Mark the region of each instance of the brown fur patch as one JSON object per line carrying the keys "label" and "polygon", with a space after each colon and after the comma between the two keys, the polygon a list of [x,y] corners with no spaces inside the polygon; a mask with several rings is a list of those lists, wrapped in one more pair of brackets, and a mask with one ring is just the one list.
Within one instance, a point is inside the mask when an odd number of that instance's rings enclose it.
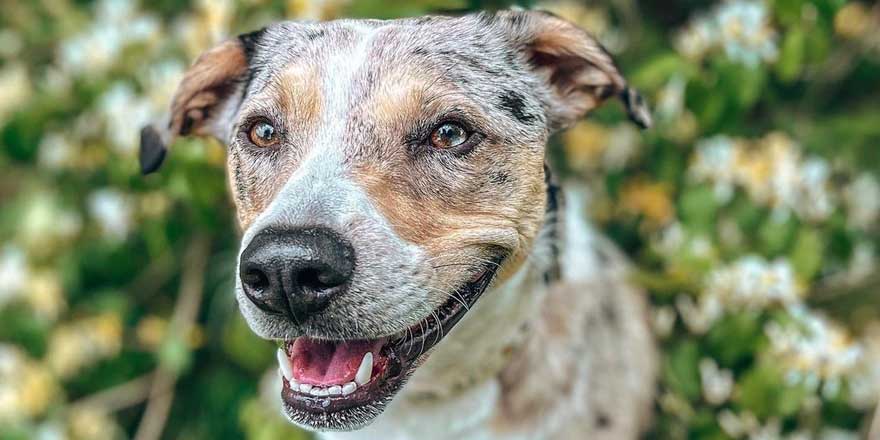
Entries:
{"label": "brown fur patch", "polygon": [[173,98],[171,108],[170,131],[176,135],[204,135],[211,134],[204,131],[205,121],[210,115],[211,108],[224,100],[234,90],[234,81],[246,74],[248,65],[244,49],[239,39],[227,41],[202,54],[186,73]]}

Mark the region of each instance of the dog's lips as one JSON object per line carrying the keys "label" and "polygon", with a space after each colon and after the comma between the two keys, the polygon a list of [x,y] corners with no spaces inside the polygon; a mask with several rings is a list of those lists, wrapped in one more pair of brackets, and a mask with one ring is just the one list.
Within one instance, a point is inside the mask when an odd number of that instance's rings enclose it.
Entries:
{"label": "dog's lips", "polygon": [[484,292],[493,279],[502,259],[496,259],[479,271],[428,317],[397,335],[369,340],[346,341],[320,340],[304,337],[287,342],[283,351],[279,350],[279,360],[283,378],[282,399],[288,411],[300,411],[312,414],[323,415],[354,409],[360,406],[383,403],[401,387],[407,377],[419,365],[419,360],[450,331]]}

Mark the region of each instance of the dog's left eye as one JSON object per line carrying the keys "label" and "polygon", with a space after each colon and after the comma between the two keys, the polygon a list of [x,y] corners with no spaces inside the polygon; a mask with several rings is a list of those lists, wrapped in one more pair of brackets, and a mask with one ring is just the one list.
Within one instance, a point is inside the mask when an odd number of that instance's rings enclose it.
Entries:
{"label": "dog's left eye", "polygon": [[450,122],[447,122],[440,125],[431,133],[430,140],[433,147],[440,149],[445,149],[457,147],[465,143],[469,139],[469,134],[466,129],[459,124]]}
{"label": "dog's left eye", "polygon": [[276,145],[279,141],[279,137],[277,131],[273,125],[266,121],[260,121],[252,125],[248,133],[248,137],[253,144],[260,147],[271,147]]}

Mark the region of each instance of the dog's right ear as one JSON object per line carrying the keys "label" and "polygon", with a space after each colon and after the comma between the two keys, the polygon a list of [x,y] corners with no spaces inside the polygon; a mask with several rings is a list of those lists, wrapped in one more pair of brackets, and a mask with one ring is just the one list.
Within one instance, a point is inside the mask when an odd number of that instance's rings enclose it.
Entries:
{"label": "dog's right ear", "polygon": [[548,104],[549,122],[553,130],[568,126],[611,97],[618,97],[625,106],[629,118],[643,129],[651,126],[651,115],[648,107],[637,91],[629,86],[610,55],[595,38],[572,23],[549,13],[540,11],[511,10],[498,12],[496,16],[504,25],[504,29],[514,46],[527,60],[532,71],[547,84],[551,95]]}
{"label": "dog's right ear", "polygon": [[186,72],[173,97],[167,122],[161,124],[145,126],[141,131],[140,150],[140,162],[142,174],[147,174],[157,170],[164,160],[168,146],[176,137],[193,135],[200,136],[211,136],[223,141],[227,140],[230,123],[239,104],[244,80],[248,74],[250,60],[261,31],[228,40],[203,53]]}

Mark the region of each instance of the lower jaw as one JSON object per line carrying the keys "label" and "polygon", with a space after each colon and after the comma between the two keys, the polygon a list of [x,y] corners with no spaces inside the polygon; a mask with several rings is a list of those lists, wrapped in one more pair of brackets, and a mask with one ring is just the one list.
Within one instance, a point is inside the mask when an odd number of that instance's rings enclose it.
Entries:
{"label": "lower jaw", "polygon": [[[464,304],[453,298],[416,326],[420,333],[386,343],[375,356],[380,363],[364,384],[358,384],[354,391],[345,395],[314,395],[310,392],[303,392],[296,380],[283,377],[281,395],[285,414],[294,423],[311,430],[353,430],[368,424],[381,413],[394,396],[403,386],[414,371],[427,357],[431,349],[451,330],[483,293],[492,281],[502,260],[499,258],[481,272],[479,276],[465,286],[467,295]],[[288,348],[293,344],[289,341]]]}

